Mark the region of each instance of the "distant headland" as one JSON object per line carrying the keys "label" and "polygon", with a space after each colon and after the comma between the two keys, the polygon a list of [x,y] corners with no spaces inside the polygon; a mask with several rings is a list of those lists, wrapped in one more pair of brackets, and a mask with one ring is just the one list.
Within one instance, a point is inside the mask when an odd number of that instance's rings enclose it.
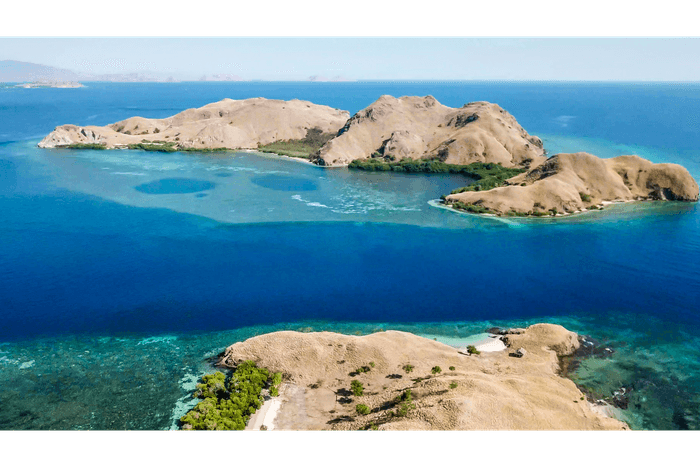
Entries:
{"label": "distant headland", "polygon": [[67,125],[59,126],[38,144],[44,148],[99,149],[137,149],[162,152],[189,151],[205,152],[247,149],[301,158],[323,167],[348,167],[360,170],[420,173],[460,173],[477,180],[442,197],[442,202],[448,207],[470,213],[498,216],[559,216],[600,209],[612,202],[654,200],[697,201],[699,192],[697,183],[686,169],[676,164],[656,164],[636,156],[622,156],[606,160],[587,153],[558,154],[548,158],[541,139],[527,133],[510,113],[493,103],[472,101],[457,109],[442,105],[432,96],[407,96],[403,97],[381,96],[378,100],[351,117],[349,112],[300,100],[287,101],[256,98],[241,100],[226,99],[163,119],[130,118],[104,127]]}
{"label": "distant headland", "polygon": [[14,86],[28,89],[33,88],[81,88],[85,86],[81,83],[73,81],[37,81],[35,82],[18,84]]}

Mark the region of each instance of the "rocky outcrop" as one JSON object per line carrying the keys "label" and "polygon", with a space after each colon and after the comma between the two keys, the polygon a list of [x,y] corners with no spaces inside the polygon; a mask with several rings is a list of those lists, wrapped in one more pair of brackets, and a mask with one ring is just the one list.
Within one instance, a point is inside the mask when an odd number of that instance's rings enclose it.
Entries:
{"label": "rocky outcrop", "polygon": [[[275,424],[276,429],[340,429],[355,430],[370,427],[386,430],[512,430],[552,429],[574,430],[627,429],[626,424],[593,412],[573,382],[559,375],[559,357],[573,352],[579,345],[578,335],[558,325],[538,324],[524,329],[510,330],[502,337],[508,342],[509,350],[469,355],[459,353],[456,348],[405,332],[387,331],[360,337],[327,332],[305,333],[287,331],[261,335],[228,347],[219,360],[220,365],[234,367],[242,361],[250,359],[271,371],[283,373],[286,388]],[[352,380],[359,380],[365,392],[359,396],[350,391]],[[371,412],[366,415],[358,415],[355,406],[364,403]],[[522,358],[513,358],[508,355],[521,348]]]}
{"label": "rocky outcrop", "polygon": [[666,163],[656,164],[637,156],[621,156],[609,159],[602,159],[587,153],[558,154],[531,170],[507,180],[506,185],[486,191],[469,191],[447,196],[445,202],[450,205],[457,202],[484,207],[491,213],[501,215],[509,213],[553,213],[564,214],[582,211],[608,201],[659,200],[697,201],[699,192],[697,183],[686,169],[679,165]]}
{"label": "rocky outcrop", "polygon": [[65,125],[58,127],[39,143],[39,147],[50,148],[78,144],[104,144],[108,149],[122,147],[147,141],[161,141],[175,144],[180,147],[203,149],[214,148],[249,149],[279,141],[303,139],[309,129],[318,128],[325,133],[336,133],[346,122],[349,117],[348,112],[299,100],[284,101],[254,98],[243,100],[226,99],[195,109],[189,109],[165,119],[152,119],[133,117],[104,127]]}
{"label": "rocky outcrop", "polygon": [[355,160],[379,155],[389,161],[397,161],[403,159],[438,159],[449,164],[467,164],[475,162],[486,162],[499,163],[506,167],[523,167],[534,166],[545,160],[542,142],[539,138],[529,135],[517,122],[513,116],[497,105],[486,102],[475,102],[467,104],[460,108],[453,108],[442,105],[432,96],[421,97],[409,96],[398,98],[385,95],[365,109],[358,112],[348,121],[336,137],[324,145],[314,160],[318,165],[331,166],[346,165]]}

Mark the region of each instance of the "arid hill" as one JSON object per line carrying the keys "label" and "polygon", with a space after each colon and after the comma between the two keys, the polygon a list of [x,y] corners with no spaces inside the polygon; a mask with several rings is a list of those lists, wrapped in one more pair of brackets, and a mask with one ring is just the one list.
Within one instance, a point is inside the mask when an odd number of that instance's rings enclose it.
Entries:
{"label": "arid hill", "polygon": [[[232,367],[244,360],[253,360],[259,365],[284,374],[282,405],[274,422],[275,429],[336,429],[353,430],[365,428],[401,430],[542,430],[627,429],[626,424],[600,414],[591,407],[571,380],[559,376],[559,356],[570,354],[580,345],[576,334],[556,325],[538,324],[525,329],[510,330],[504,337],[508,350],[471,355],[460,353],[453,347],[408,333],[395,331],[381,332],[361,337],[325,332],[313,333],[279,332],[258,336],[230,346],[220,358],[219,365]],[[351,391],[352,380],[358,380],[364,388],[364,395],[358,396]],[[358,414],[357,404],[367,405],[369,414]],[[519,359],[509,354],[525,348],[525,355]]]}
{"label": "arid hill", "polygon": [[283,101],[253,98],[244,100],[225,99],[196,109],[189,109],[165,119],[152,119],[133,117],[104,127],[65,125],[58,127],[39,143],[39,147],[49,148],[81,144],[100,144],[109,149],[142,143],[145,138],[148,142],[159,141],[183,148],[210,149],[214,148],[251,149],[278,141],[303,139],[310,129],[318,128],[325,133],[336,133],[346,122],[349,117],[349,112],[300,100]]}
{"label": "arid hill", "polygon": [[527,172],[516,176],[506,181],[506,185],[486,191],[467,191],[446,196],[446,204],[464,208],[471,206],[489,213],[501,215],[511,213],[543,213],[555,212],[561,214],[572,213],[594,207],[605,201],[660,200],[697,201],[699,191],[697,183],[685,168],[676,164],[655,164],[637,156],[621,156],[609,159],[602,159],[588,153],[557,154],[542,164]]}
{"label": "arid hill", "polygon": [[320,165],[329,166],[347,165],[354,160],[380,156],[387,161],[396,161],[407,158],[416,159],[437,159],[449,164],[469,164],[475,162],[488,162],[499,163],[506,167],[523,167],[534,166],[545,160],[541,139],[529,135],[517,122],[514,117],[497,105],[486,102],[475,102],[467,104],[460,108],[453,108],[442,105],[432,96],[421,97],[409,96],[397,98],[385,94],[368,107],[355,114],[344,126],[337,137],[325,144],[313,160]]}

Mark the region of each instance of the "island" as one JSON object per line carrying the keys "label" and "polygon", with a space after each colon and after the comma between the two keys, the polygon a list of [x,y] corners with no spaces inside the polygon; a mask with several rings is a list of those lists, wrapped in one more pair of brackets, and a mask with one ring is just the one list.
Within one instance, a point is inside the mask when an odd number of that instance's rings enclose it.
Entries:
{"label": "island", "polygon": [[347,167],[358,170],[422,173],[457,173],[470,177],[469,183],[441,197],[444,206],[469,213],[494,216],[543,217],[560,216],[602,209],[607,204],[616,202],[662,200],[698,202],[698,184],[686,169],[676,164],[657,164],[633,155],[604,159],[585,153],[547,155],[540,138],[528,134],[510,113],[491,102],[470,102],[459,108],[444,106],[433,97],[406,96],[398,98],[385,95],[351,117],[349,112],[296,99],[288,101],[259,98],[240,100],[225,99],[196,109],[189,109],[164,119],[131,118],[102,127],[66,125],[59,126],[38,144],[44,148],[97,149],[137,149],[162,152],[191,151],[205,152],[246,149],[305,159],[322,167]]}
{"label": "island", "polygon": [[15,87],[26,88],[26,89],[35,88],[80,88],[85,87],[82,83],[73,81],[34,81],[36,82],[24,83],[15,85]]}
{"label": "island", "polygon": [[[615,408],[601,401],[591,400],[563,373],[562,360],[573,355],[583,348],[584,338],[558,325],[542,323],[523,328],[498,330],[476,345],[454,347],[406,332],[384,331],[362,336],[353,336],[327,332],[306,332],[284,331],[261,335],[229,346],[219,357],[218,364],[223,371],[234,372],[228,378],[222,371],[205,377],[194,395],[202,401],[180,421],[185,429],[377,430],[627,430],[628,424],[611,417]],[[232,425],[227,414],[237,421]]]}

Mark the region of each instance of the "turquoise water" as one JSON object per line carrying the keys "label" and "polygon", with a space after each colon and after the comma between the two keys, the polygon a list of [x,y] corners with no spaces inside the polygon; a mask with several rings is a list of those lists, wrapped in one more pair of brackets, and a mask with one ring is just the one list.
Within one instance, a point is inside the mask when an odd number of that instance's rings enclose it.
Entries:
{"label": "turquoise water", "polygon": [[492,100],[512,112],[530,133],[541,136],[549,153],[586,150],[603,157],[634,153],[657,162],[680,162],[700,179],[696,115],[700,115],[700,86],[668,85],[428,83],[422,84],[372,83],[96,84],[84,89],[0,89],[0,429],[170,429],[192,401],[187,397],[198,377],[211,368],[214,357],[228,345],[254,335],[279,329],[324,330],[363,334],[382,329],[402,329],[453,344],[494,326],[512,327],[546,320],[595,337],[616,351],[611,357],[586,359],[571,377],[597,397],[608,398],[622,387],[629,391],[629,407],[620,413],[636,429],[696,429],[700,412],[700,317],[700,210],[697,203],[630,203],[567,219],[488,219],[444,210],[430,202],[471,180],[461,176],[370,173],[321,168],[287,158],[247,152],[214,154],[41,150],[35,144],[57,124],[106,124],[134,115],[160,117],[226,97],[302,98],[355,112],[382,95],[432,94],[446,105],[459,106],[471,100]]}

